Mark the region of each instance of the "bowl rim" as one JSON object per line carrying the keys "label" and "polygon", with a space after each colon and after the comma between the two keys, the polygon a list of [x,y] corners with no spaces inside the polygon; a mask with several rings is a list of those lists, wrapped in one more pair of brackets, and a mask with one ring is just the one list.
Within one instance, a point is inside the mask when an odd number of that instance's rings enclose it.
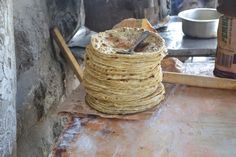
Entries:
{"label": "bowl rim", "polygon": [[[190,9],[182,11],[178,14],[178,18],[179,17],[182,19],[194,22],[215,22],[219,20],[220,16],[222,16],[222,14],[218,12],[215,8],[193,8],[195,9]],[[200,10],[213,11],[217,12],[219,14],[219,18],[212,19],[208,20],[198,20],[189,18],[184,15],[187,13],[189,13],[195,10],[200,11]]]}

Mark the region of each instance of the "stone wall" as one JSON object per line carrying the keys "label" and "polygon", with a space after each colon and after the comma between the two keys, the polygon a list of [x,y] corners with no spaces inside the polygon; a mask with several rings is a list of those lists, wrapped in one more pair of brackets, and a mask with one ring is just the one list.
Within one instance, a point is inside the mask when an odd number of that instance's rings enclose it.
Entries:
{"label": "stone wall", "polygon": [[186,10],[196,8],[204,8],[202,7],[209,8],[216,8],[217,4],[217,0],[171,0],[172,4],[171,3],[172,9],[171,7],[171,12],[173,15],[177,15],[180,12],[184,10]]}
{"label": "stone wall", "polygon": [[0,157],[16,157],[16,116],[15,107],[16,85],[16,79],[15,58],[14,44],[13,25],[13,19],[12,0],[0,0]]}
{"label": "stone wall", "polygon": [[86,23],[85,25],[89,28],[95,31],[103,31],[111,28],[122,20],[126,18],[148,18],[151,23],[154,24],[166,17],[169,14],[170,10],[170,0],[85,0],[84,3],[85,7],[86,19]]}
{"label": "stone wall", "polygon": [[18,146],[17,157],[42,157],[47,156],[51,146],[55,139],[59,134],[62,123],[53,111],[66,94],[71,93],[72,87],[76,87],[78,83],[71,70],[66,64],[64,59],[52,45],[49,31],[52,26],[58,26],[66,39],[68,40],[76,29],[84,23],[83,5],[82,0],[69,0],[65,1],[61,0],[14,0],[14,25],[15,37],[16,55],[17,77],[17,96],[16,100],[17,116],[17,144]]}

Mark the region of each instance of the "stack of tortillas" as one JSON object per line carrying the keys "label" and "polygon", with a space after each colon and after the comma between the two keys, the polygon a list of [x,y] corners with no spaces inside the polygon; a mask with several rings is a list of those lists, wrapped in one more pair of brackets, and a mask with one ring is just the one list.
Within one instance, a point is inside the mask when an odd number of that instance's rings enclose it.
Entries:
{"label": "stack of tortillas", "polygon": [[166,53],[166,48],[163,39],[157,34],[150,31],[151,35],[141,43],[134,54],[121,54],[117,53],[127,49],[131,47],[144,30],[145,29],[133,28],[127,28],[118,28],[99,33],[92,36],[91,43],[86,50],[84,77],[84,84],[86,92],[86,101],[89,106],[101,112],[109,114],[128,114],[140,112],[157,106],[164,98],[164,87],[162,83],[162,72],[160,64]]}

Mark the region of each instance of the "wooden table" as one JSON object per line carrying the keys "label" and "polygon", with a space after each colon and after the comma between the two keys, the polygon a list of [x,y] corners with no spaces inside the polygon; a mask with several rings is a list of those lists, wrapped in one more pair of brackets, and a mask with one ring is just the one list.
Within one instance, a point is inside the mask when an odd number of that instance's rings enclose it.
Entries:
{"label": "wooden table", "polygon": [[[166,85],[167,90],[166,99],[158,110],[147,120],[132,121],[94,117],[79,118],[73,117],[69,125],[62,134],[51,153],[51,157],[103,157],[179,157],[231,157],[236,156],[236,96],[236,91],[209,89],[200,88],[175,85]],[[77,100],[71,100],[73,103],[85,101],[80,99],[84,92],[78,89],[71,95],[80,93]]]}

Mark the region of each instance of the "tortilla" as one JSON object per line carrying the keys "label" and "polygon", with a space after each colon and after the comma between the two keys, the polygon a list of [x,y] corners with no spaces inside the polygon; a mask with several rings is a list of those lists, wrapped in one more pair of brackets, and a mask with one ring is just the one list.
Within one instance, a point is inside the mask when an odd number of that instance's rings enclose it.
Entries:
{"label": "tortilla", "polygon": [[84,77],[84,83],[86,94],[86,103],[93,108],[101,112],[111,114],[129,114],[144,111],[158,105],[164,98],[164,94],[165,92],[164,87],[161,82],[162,80],[162,72],[160,64],[166,53],[166,48],[163,40],[157,33],[153,33],[142,43],[145,43],[145,47],[133,54],[118,54],[117,52],[123,51],[130,48],[144,30],[136,28],[118,28],[111,30],[105,31],[92,36],[91,43],[86,49]]}

